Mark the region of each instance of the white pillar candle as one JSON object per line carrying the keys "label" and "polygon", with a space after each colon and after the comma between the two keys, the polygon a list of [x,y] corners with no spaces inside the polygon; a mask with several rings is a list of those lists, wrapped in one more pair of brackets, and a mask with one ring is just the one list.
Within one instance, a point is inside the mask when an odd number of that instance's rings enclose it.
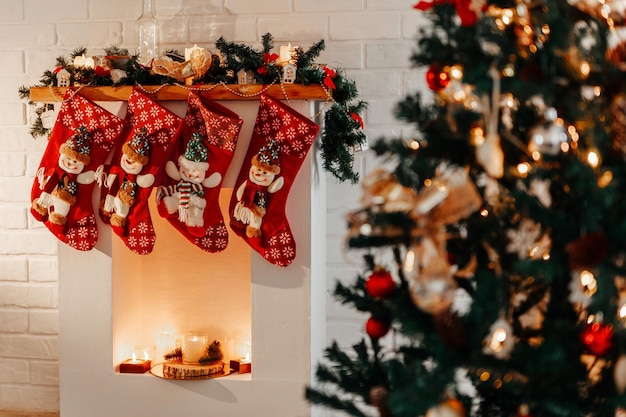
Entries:
{"label": "white pillar candle", "polygon": [[288,46],[281,46],[279,50],[279,59],[281,64],[283,65],[290,61],[292,57],[292,48],[290,43]]}
{"label": "white pillar candle", "polygon": [[194,333],[187,333],[183,335],[182,346],[182,360],[184,364],[197,364],[201,357],[205,356],[208,340],[208,335],[201,333],[192,332]]}

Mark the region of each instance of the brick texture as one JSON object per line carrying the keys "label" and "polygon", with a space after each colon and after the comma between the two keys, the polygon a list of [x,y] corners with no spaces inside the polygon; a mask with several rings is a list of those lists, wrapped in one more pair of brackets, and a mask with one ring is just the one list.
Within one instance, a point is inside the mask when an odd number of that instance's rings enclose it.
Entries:
{"label": "brick texture", "polygon": [[[46,139],[33,139],[28,132],[32,111],[17,95],[17,86],[37,84],[43,71],[53,68],[57,56],[68,56],[75,47],[86,46],[91,54],[101,53],[104,47],[119,45],[134,51],[134,22],[141,12],[141,1],[115,0],[100,1],[94,0],[0,0],[0,89],[4,93],[0,98],[0,410],[25,410],[55,413],[59,412],[58,363],[58,289],[57,240],[44,226],[29,215],[30,190],[41,156],[47,145]],[[320,39],[325,39],[326,48],[316,61],[345,70],[357,83],[359,98],[370,104],[364,117],[369,140],[401,133],[407,128],[394,120],[392,110],[400,97],[423,86],[423,73],[408,69],[408,61],[418,26],[425,21],[411,7],[413,2],[397,0],[155,0],[161,31],[161,47],[182,50],[196,43],[212,49],[218,37],[259,47],[261,35],[269,31],[274,36],[276,47],[289,42],[306,47]],[[330,294],[337,278],[349,283],[356,275],[360,254],[345,251],[345,213],[357,206],[361,191],[359,186],[340,184],[327,173],[327,286]],[[330,296],[327,301],[328,339],[348,345],[362,338],[364,317],[337,304]],[[363,175],[376,163],[369,152],[356,154],[354,168]]]}

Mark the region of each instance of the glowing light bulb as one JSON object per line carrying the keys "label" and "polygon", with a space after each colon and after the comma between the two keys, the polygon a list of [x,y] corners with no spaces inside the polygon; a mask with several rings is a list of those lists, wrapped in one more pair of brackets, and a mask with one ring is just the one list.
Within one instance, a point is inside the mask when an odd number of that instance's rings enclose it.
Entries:
{"label": "glowing light bulb", "polygon": [[588,296],[592,296],[597,290],[597,281],[594,274],[590,271],[586,270],[582,270],[579,276],[579,281],[584,293]]}
{"label": "glowing light bulb", "polygon": [[596,151],[590,150],[587,154],[586,158],[588,163],[592,168],[596,168],[598,167],[600,163],[600,159],[599,155]]}
{"label": "glowing light bulb", "polygon": [[529,164],[525,162],[523,163],[519,163],[517,166],[518,173],[523,177],[526,177],[528,173],[530,170],[530,164]]}
{"label": "glowing light bulb", "polygon": [[452,79],[459,80],[463,78],[463,71],[460,65],[455,65],[449,68],[449,74]]}
{"label": "glowing light bulb", "polygon": [[586,77],[590,74],[591,70],[590,62],[584,61],[581,63],[580,70],[581,74],[585,77]]}

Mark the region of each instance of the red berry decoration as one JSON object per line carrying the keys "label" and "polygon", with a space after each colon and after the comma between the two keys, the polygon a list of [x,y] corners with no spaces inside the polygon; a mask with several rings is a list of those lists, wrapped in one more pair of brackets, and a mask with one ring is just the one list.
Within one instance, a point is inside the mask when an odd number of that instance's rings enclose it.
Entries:
{"label": "red berry decoration", "polygon": [[598,356],[603,356],[609,352],[613,345],[613,326],[609,324],[604,324],[597,322],[592,322],[594,323],[587,324],[581,335],[581,339],[583,344],[591,354]]}
{"label": "red berry decoration", "polygon": [[443,89],[448,85],[450,81],[450,77],[448,73],[442,70],[441,66],[436,64],[432,64],[428,69],[426,74],[426,78],[427,84],[431,90],[435,91],[439,91]]}
{"label": "red berry decoration", "polygon": [[387,334],[390,329],[390,324],[388,321],[379,319],[378,318],[370,317],[367,321],[365,327],[367,334],[373,339],[377,339],[381,338]]}
{"label": "red berry decoration", "polygon": [[366,279],[365,286],[366,292],[371,296],[375,298],[386,298],[392,295],[396,288],[396,284],[388,271],[381,267],[376,267],[371,275]]}

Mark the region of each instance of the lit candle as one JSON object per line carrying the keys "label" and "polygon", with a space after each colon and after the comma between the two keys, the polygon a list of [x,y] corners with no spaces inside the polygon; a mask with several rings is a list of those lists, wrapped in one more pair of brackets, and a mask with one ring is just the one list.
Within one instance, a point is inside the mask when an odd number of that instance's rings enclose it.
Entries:
{"label": "lit candle", "polygon": [[201,333],[187,333],[183,335],[182,348],[182,361],[186,364],[197,364],[204,355],[205,357],[208,340],[208,335]]}
{"label": "lit candle", "polygon": [[283,65],[287,63],[291,60],[292,56],[292,48],[290,44],[287,46],[281,46],[279,51],[279,55],[280,63]]}
{"label": "lit candle", "polygon": [[83,54],[82,56],[77,56],[75,57],[73,62],[74,66],[78,67],[89,68],[95,68],[95,62],[93,58],[89,57],[87,57]]}
{"label": "lit candle", "polygon": [[164,331],[158,335],[157,340],[156,354],[155,358],[159,360],[163,360],[164,355],[168,354],[175,350],[176,346],[176,341],[174,336],[170,332]]}
{"label": "lit candle", "polygon": [[197,46],[197,44],[193,44],[195,45],[191,48],[185,48],[185,61],[190,61],[191,57],[193,52],[197,50],[202,51],[203,48]]}

